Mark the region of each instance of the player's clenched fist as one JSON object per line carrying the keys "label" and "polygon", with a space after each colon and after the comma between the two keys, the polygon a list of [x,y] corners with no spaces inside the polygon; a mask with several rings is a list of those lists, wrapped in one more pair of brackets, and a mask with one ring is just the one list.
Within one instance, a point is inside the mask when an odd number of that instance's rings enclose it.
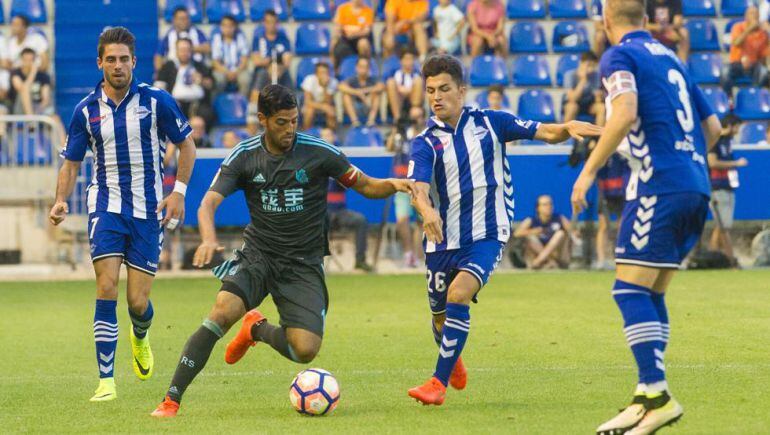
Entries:
{"label": "player's clenched fist", "polygon": [[166,209],[165,217],[163,219],[161,223],[171,230],[175,229],[180,223],[184,221],[185,204],[183,195],[177,192],[173,192],[163,200],[158,206],[157,212],[159,213]]}
{"label": "player's clenched fist", "polygon": [[65,218],[67,213],[69,212],[68,205],[66,202],[56,202],[51,209],[49,215],[49,220],[53,225],[57,225],[61,223]]}
{"label": "player's clenched fist", "polygon": [[434,208],[427,208],[423,215],[423,228],[428,241],[435,243],[441,243],[443,240],[443,233],[442,229],[443,223],[439,214]]}
{"label": "player's clenched fist", "polygon": [[205,241],[200,244],[195,253],[193,259],[193,266],[196,267],[201,268],[209,264],[213,257],[215,252],[223,252],[225,248],[214,242],[207,242]]}

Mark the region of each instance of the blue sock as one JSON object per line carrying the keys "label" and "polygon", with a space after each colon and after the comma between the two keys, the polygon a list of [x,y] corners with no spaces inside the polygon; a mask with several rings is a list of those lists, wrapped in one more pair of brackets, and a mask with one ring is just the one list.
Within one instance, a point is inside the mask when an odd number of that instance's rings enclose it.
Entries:
{"label": "blue sock", "polygon": [[665,368],[663,360],[663,338],[660,319],[652,300],[650,289],[616,279],[612,293],[624,319],[624,331],[629,345],[635,358],[639,371],[639,382],[646,384],[665,381]]}
{"label": "blue sock", "polygon": [[131,319],[133,326],[133,330],[135,337],[139,339],[145,338],[147,331],[151,325],[154,313],[152,302],[148,299],[148,303],[144,313],[140,315],[135,314],[129,307],[129,315]]}
{"label": "blue sock", "polygon": [[665,302],[665,294],[653,292],[651,294],[651,299],[656,309],[661,325],[663,341],[663,349],[664,353],[669,340],[670,330],[669,324],[669,320],[667,308]]}
{"label": "blue sock", "polygon": [[434,376],[438,379],[446,386],[454,366],[462,351],[468,335],[470,326],[469,306],[460,304],[448,303],[446,307],[446,319],[443,328],[443,335],[441,341],[436,369]]}
{"label": "blue sock", "polygon": [[96,302],[93,328],[97,362],[99,369],[99,374],[100,378],[112,378],[114,369],[114,359],[118,336],[118,326],[116,312],[117,301],[109,300],[97,299]]}

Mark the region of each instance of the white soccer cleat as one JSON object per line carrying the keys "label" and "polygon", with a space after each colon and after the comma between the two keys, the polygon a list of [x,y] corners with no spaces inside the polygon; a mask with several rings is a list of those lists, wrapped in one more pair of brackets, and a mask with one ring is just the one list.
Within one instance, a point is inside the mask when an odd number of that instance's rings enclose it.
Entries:
{"label": "white soccer cleat", "polygon": [[682,406],[675,399],[671,398],[665,405],[659,408],[648,410],[641,422],[627,434],[631,435],[644,435],[653,434],[663,427],[669,426],[677,422],[683,415],[684,411]]}
{"label": "white soccer cleat", "polygon": [[645,415],[646,409],[642,403],[633,403],[632,404],[620,411],[620,413],[608,421],[604,423],[596,429],[597,435],[617,435],[624,434],[637,425],[642,420]]}

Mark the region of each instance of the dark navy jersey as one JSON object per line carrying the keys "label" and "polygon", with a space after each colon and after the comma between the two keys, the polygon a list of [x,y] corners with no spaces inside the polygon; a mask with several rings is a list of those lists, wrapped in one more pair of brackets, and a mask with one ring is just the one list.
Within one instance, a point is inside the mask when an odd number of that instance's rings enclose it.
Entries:
{"label": "dark navy jersey", "polygon": [[[714,190],[733,190],[739,186],[738,173],[737,169],[717,169],[711,168],[710,173],[711,185]],[[716,156],[718,161],[726,161],[730,162],[735,160],[732,151],[731,143],[732,137],[728,136],[722,136],[712,151]]]}
{"label": "dark navy jersey", "polygon": [[628,157],[631,173],[626,190],[626,200],[632,200],[638,197],[680,192],[697,192],[707,195],[711,194],[706,162],[706,142],[701,126],[701,121],[712,115],[713,111],[700,90],[690,78],[686,68],[673,52],[654,39],[645,31],[633,31],[624,36],[621,43],[608,49],[602,57],[600,64],[601,76],[608,95],[607,100],[608,117],[611,111],[611,100],[625,92],[635,92],[638,97],[638,116],[627,136],[619,147],[619,151]]}
{"label": "dark navy jersey", "polygon": [[630,170],[626,159],[616,152],[610,157],[605,165],[597,173],[597,180],[599,189],[602,195],[606,198],[625,198],[625,187],[630,175]]}
{"label": "dark navy jersey", "polygon": [[556,232],[564,229],[563,220],[563,215],[554,212],[548,221],[542,221],[536,213],[534,217],[531,218],[531,228],[542,228],[542,232],[537,236],[542,244],[547,244]]}

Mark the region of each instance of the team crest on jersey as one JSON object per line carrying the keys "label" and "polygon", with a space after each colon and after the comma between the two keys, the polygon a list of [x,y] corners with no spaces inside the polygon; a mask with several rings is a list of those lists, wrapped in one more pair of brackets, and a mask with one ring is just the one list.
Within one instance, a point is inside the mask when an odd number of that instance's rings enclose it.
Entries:
{"label": "team crest on jersey", "polygon": [[135,115],[139,120],[143,119],[148,116],[152,112],[146,107],[142,106],[138,106],[135,110]]}
{"label": "team crest on jersey", "polygon": [[296,171],[295,176],[296,180],[300,183],[303,184],[307,184],[309,181],[309,179],[305,169],[300,169]]}

